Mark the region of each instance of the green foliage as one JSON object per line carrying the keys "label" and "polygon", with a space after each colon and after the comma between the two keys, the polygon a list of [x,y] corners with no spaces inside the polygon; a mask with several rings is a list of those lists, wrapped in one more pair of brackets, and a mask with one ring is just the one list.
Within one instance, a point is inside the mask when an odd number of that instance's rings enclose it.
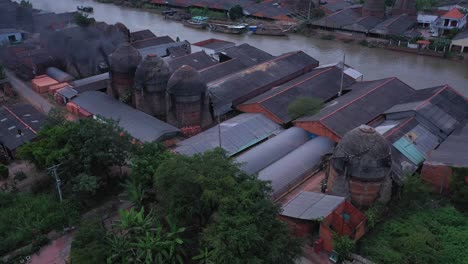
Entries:
{"label": "green foliage", "polygon": [[452,172],[452,177],[450,185],[451,193],[451,200],[454,205],[459,209],[466,212],[468,211],[468,185],[465,180],[468,175],[468,168],[452,168],[453,174]]}
{"label": "green foliage", "polygon": [[16,173],[15,174],[14,180],[18,181],[22,181],[26,179],[27,177],[27,175],[22,171],[20,171]]}
{"label": "green foliage", "polygon": [[74,237],[71,248],[71,259],[73,264],[99,264],[106,263],[106,260],[109,255],[110,251],[106,239],[106,233],[105,229],[102,225],[99,220],[95,219],[86,220],[81,223]]}
{"label": "green foliage", "polygon": [[338,262],[342,262],[348,258],[351,253],[355,250],[355,241],[346,236],[341,236],[335,233],[334,236],[333,243],[334,241],[334,250],[337,252],[338,256]]}
{"label": "green foliage", "polygon": [[407,175],[406,178],[402,193],[402,199],[400,202],[402,206],[419,208],[428,200],[430,194],[428,186],[421,179],[420,175]]}
{"label": "green foliage", "polygon": [[418,11],[429,10],[435,6],[438,2],[438,0],[416,0],[416,7]]}
{"label": "green foliage", "polygon": [[191,15],[192,16],[204,16],[213,19],[223,20],[227,18],[226,17],[225,13],[222,12],[212,11],[207,8],[202,8],[204,9],[198,8],[189,8],[189,12]]}
{"label": "green foliage", "polygon": [[21,7],[28,8],[32,8],[32,3],[30,1],[26,0],[21,0],[20,5]]}
{"label": "green foliage", "polygon": [[367,225],[369,229],[373,229],[382,219],[382,212],[384,209],[384,205],[379,203],[377,203],[366,211],[365,214],[365,215],[367,219]]}
{"label": "green foliage", "polygon": [[65,124],[66,120],[65,113],[61,110],[57,108],[52,108],[49,112],[45,120],[43,125],[42,130],[45,130],[50,129],[56,126],[63,125]]}
{"label": "green foliage", "polygon": [[0,180],[3,179],[7,179],[9,175],[9,171],[8,167],[2,164],[0,164]]}
{"label": "green foliage", "polygon": [[440,208],[409,211],[376,227],[371,237],[362,241],[361,253],[377,263],[445,263],[465,263],[464,256],[468,255],[468,248],[464,245],[468,238],[468,220],[465,216],[450,206]]}
{"label": "green foliage", "polygon": [[185,228],[181,228],[174,224],[170,218],[166,218],[167,229],[165,228],[157,221],[152,212],[145,215],[143,207],[139,212],[132,209],[128,211],[119,211],[120,219],[114,224],[114,234],[110,236],[108,241],[111,249],[111,253],[107,263],[157,263],[180,264],[184,263],[184,255],[183,246],[184,242],[181,236],[185,231]]}
{"label": "green foliage", "polygon": [[60,229],[70,225],[77,216],[77,210],[72,204],[66,201],[59,203],[57,198],[51,195],[47,194],[32,195],[28,194],[6,194],[0,192],[0,222],[0,256],[12,250],[31,242],[36,241],[35,239],[38,235],[46,233],[54,229]]}
{"label": "green foliage", "polygon": [[96,21],[92,18],[88,18],[90,17],[86,14],[80,13],[81,12],[76,12],[74,16],[74,21],[77,25],[82,27],[86,27],[94,23]]}
{"label": "green foliage", "polygon": [[74,181],[73,190],[76,193],[87,195],[95,195],[96,192],[99,188],[99,180],[97,177],[88,175],[81,173],[76,177],[72,180]]}
{"label": "green foliage", "polygon": [[299,97],[291,103],[288,107],[288,114],[292,119],[296,119],[303,116],[309,115],[313,115],[320,111],[323,107],[324,105],[322,101],[316,98],[310,97],[301,97],[303,96]]}
{"label": "green foliage", "polygon": [[453,28],[455,29],[451,29],[446,35],[447,38],[451,40],[452,39],[461,31],[457,28]]}
{"label": "green foliage", "polygon": [[130,138],[115,122],[108,120],[103,121],[91,119],[82,119],[77,122],[65,121],[57,125],[47,127],[39,132],[38,135],[40,140],[25,144],[19,151],[19,154],[23,159],[30,160],[40,168],[44,169],[55,164],[61,164],[60,169],[60,175],[64,184],[67,184],[73,178],[82,173],[99,177],[101,181],[104,181],[109,173],[109,168],[114,165],[120,166],[124,164],[129,156],[132,146]]}
{"label": "green foliage", "polygon": [[247,176],[245,175],[238,178],[237,191],[235,195],[225,196],[220,202],[215,222],[207,227],[203,233],[203,245],[212,249],[212,256],[210,259],[217,263],[267,263],[278,264],[295,263],[295,261],[301,254],[301,242],[291,237],[287,226],[275,218],[279,213],[279,207],[272,202],[269,196],[270,188],[266,183],[259,180],[254,176]]}
{"label": "green foliage", "polygon": [[270,199],[271,190],[268,184],[259,180],[254,176],[245,175],[229,160],[220,148],[194,157],[173,156],[162,163],[156,172],[154,183],[159,203],[158,208],[161,215],[170,213],[180,222],[187,226],[192,226],[196,230],[201,230],[202,242],[201,248],[208,250],[199,259],[202,264],[212,262],[217,263],[292,263],[301,253],[300,241],[290,238],[287,226],[275,218],[280,210]]}
{"label": "green foliage", "polygon": [[228,13],[231,20],[235,20],[239,19],[243,17],[243,10],[242,6],[238,5],[236,5],[230,8]]}

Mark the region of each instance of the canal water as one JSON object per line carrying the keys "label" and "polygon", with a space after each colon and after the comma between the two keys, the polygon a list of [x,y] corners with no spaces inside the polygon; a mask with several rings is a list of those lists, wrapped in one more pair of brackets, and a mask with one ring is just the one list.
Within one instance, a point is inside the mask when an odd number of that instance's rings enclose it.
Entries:
{"label": "canal water", "polygon": [[444,84],[448,84],[462,92],[466,96],[468,96],[468,64],[463,64],[458,62],[386,50],[384,49],[363,47],[355,43],[351,44],[305,37],[298,35],[292,35],[287,38],[250,35],[231,35],[188,28],[175,21],[165,20],[162,16],[144,10],[122,7],[110,4],[103,4],[88,0],[30,0],[35,8],[58,13],[76,10],[77,5],[93,6],[96,20],[110,23],[122,22],[132,31],[150,28],[158,36],[167,35],[194,43],[209,38],[217,38],[239,43],[246,43],[264,50],[274,55],[278,55],[289,51],[302,50],[324,64],[334,63],[342,60],[344,52],[346,56],[346,63],[363,73],[366,80],[395,76],[417,89],[436,86]]}

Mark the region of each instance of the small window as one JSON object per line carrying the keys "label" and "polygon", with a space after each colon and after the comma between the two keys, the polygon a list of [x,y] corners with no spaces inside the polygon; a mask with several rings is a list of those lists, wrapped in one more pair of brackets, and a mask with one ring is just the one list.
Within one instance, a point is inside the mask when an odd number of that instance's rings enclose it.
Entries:
{"label": "small window", "polygon": [[15,35],[10,35],[9,37],[8,35],[8,40],[11,42],[16,42],[17,40]]}

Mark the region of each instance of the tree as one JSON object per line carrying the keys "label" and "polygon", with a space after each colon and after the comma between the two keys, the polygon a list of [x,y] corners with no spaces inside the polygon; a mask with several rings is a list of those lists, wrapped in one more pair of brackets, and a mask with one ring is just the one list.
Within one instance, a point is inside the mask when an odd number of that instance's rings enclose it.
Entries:
{"label": "tree", "polygon": [[119,210],[120,219],[114,225],[114,232],[109,238],[111,253],[107,263],[157,263],[180,264],[184,263],[184,253],[183,246],[184,242],[180,235],[186,230],[178,226],[169,218],[165,218],[168,228],[164,228],[162,224],[155,218],[152,212],[145,215],[143,208],[136,212],[133,208],[128,211]]}
{"label": "tree", "polygon": [[83,14],[79,12],[77,12],[74,17],[74,21],[78,26],[82,27],[86,27],[94,23],[96,21],[92,18],[89,18],[87,14]]}
{"label": "tree", "polygon": [[468,174],[468,168],[452,168],[453,174],[452,172],[452,177],[450,185],[451,193],[451,200],[454,205],[458,208],[463,211],[468,211],[468,185],[466,181],[466,177]]}
{"label": "tree", "polygon": [[154,178],[154,184],[158,200],[158,213],[162,215],[169,213],[173,214],[174,218],[185,226],[191,226],[202,238],[201,247],[206,252],[196,259],[203,263],[292,263],[301,253],[300,241],[290,237],[288,227],[276,218],[280,208],[270,200],[271,189],[269,184],[258,179],[254,176],[246,175],[227,157],[221,148],[191,157],[175,155],[163,162],[159,167]]}
{"label": "tree", "polygon": [[418,11],[430,10],[433,7],[438,3],[438,0],[416,0],[416,7]]}
{"label": "tree", "polygon": [[299,97],[291,103],[288,107],[288,114],[292,119],[296,119],[303,116],[309,115],[313,115],[322,109],[324,105],[322,101],[316,98],[310,97],[306,97],[300,96],[302,97]]}
{"label": "tree", "polygon": [[74,183],[73,187],[73,191],[81,195],[88,196],[93,196],[99,188],[100,184],[99,185],[99,180],[97,177],[81,173],[76,177],[73,179]]}
{"label": "tree", "polygon": [[238,5],[235,5],[229,9],[229,16],[231,20],[235,20],[239,19],[243,17],[243,10],[242,6]]}
{"label": "tree", "polygon": [[133,147],[130,140],[130,136],[126,133],[114,122],[110,120],[100,121],[93,119],[82,119],[77,122],[64,121],[54,126],[50,126],[39,131],[38,136],[39,140],[32,142],[26,144],[20,148],[19,153],[21,157],[34,163],[39,167],[43,169],[56,164],[61,164],[60,171],[62,181],[66,184],[72,179],[82,173],[99,177],[101,181],[106,182],[111,166],[120,166],[124,165],[129,156],[130,151]]}
{"label": "tree", "polygon": [[32,8],[32,3],[30,1],[26,0],[21,0],[20,5],[20,7],[27,8]]}
{"label": "tree", "polygon": [[215,263],[264,263],[279,264],[294,263],[301,254],[301,242],[291,237],[289,230],[285,224],[279,221],[276,217],[280,213],[280,208],[272,202],[269,196],[271,189],[268,184],[259,180],[254,176],[240,175],[238,181],[238,186],[236,194],[223,198],[220,202],[219,209],[213,224],[209,225],[203,233],[203,245],[212,249],[212,255],[211,259]]}

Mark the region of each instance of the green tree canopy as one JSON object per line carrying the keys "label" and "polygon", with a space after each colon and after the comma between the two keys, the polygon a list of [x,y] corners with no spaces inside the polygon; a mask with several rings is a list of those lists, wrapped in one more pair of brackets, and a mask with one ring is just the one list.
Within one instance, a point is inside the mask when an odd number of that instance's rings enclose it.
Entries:
{"label": "green tree canopy", "polygon": [[243,17],[243,10],[242,6],[238,5],[235,5],[229,9],[229,16],[231,20],[235,20],[239,19]]}
{"label": "green tree canopy", "polygon": [[186,226],[191,226],[200,232],[202,239],[202,248],[208,250],[201,256],[209,255],[209,260],[203,258],[203,262],[224,263],[292,263],[301,253],[300,242],[290,237],[288,227],[276,218],[280,208],[272,202],[270,198],[271,189],[268,183],[262,181],[253,176],[243,174],[238,166],[228,159],[223,150],[217,149],[203,154],[190,157],[175,155],[162,163],[156,172],[154,184],[159,201],[158,208],[162,214],[171,213]]}
{"label": "green tree canopy", "polygon": [[89,175],[94,175],[105,180],[109,173],[110,167],[116,165],[120,166],[124,165],[132,148],[129,135],[122,130],[116,123],[110,120],[101,121],[93,119],[81,119],[77,122],[65,121],[61,121],[56,125],[47,126],[38,133],[39,140],[25,144],[19,151],[20,157],[33,162],[39,167],[43,169],[56,164],[61,164],[60,169],[61,176],[65,183],[74,177],[82,173]]}
{"label": "green tree canopy", "polygon": [[313,115],[315,114],[322,109],[324,105],[322,101],[319,99],[311,97],[299,97],[291,103],[288,107],[288,114],[292,119],[296,119],[303,116],[309,115]]}

